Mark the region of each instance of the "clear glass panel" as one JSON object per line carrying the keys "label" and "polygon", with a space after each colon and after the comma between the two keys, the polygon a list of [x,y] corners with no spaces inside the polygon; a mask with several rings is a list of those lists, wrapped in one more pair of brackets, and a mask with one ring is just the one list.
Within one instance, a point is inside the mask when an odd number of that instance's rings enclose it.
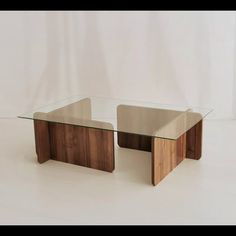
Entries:
{"label": "clear glass panel", "polygon": [[176,139],[206,116],[211,110],[204,108],[191,108],[184,106],[183,107],[170,105],[127,100],[95,97],[85,98],[82,96],[76,96],[49,105],[19,116],[21,118],[23,118],[68,124],[94,128],[124,132],[135,134],[144,135],[169,139]]}

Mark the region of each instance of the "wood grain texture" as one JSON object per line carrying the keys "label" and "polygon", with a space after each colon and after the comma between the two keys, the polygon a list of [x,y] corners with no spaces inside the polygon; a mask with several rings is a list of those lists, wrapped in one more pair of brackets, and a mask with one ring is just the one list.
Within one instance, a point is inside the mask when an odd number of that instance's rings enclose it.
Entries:
{"label": "wood grain texture", "polygon": [[183,134],[181,137],[176,140],[172,140],[159,138],[153,138],[152,141],[152,183],[154,186],[156,185],[167,175],[185,158],[186,154],[186,134]]}
{"label": "wood grain texture", "polygon": [[186,158],[194,159],[198,160],[201,158],[202,150],[202,120],[199,122],[189,130],[186,133]]}
{"label": "wood grain texture", "polygon": [[51,158],[55,160],[69,163],[83,166],[105,171],[112,172],[115,166],[114,159],[114,131],[109,131],[91,128],[81,127],[72,125],[55,123],[49,123],[50,138],[51,148]]}
{"label": "wood grain texture", "polygon": [[48,122],[46,121],[34,120],[34,125],[35,139],[35,143],[36,151],[38,159],[38,162],[41,163],[45,162],[50,159],[50,144],[49,129]]}
{"label": "wood grain texture", "polygon": [[152,140],[151,136],[146,136],[142,135],[132,134],[121,132],[117,132],[118,144],[120,147],[133,149],[147,151],[151,152],[151,144]]}

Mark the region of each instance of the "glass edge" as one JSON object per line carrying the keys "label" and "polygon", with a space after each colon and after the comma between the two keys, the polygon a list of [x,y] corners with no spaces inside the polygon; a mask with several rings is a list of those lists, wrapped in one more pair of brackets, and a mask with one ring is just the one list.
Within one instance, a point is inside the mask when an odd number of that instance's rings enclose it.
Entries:
{"label": "glass edge", "polygon": [[[23,114],[17,116],[17,118],[32,120],[38,120],[50,122],[54,123],[67,124],[78,126],[80,127],[91,128],[102,130],[117,132],[121,132],[129,134],[133,134],[151,137],[154,138],[158,138],[170,140],[176,140],[187,131],[186,131],[182,133],[176,137],[167,137],[157,136],[145,134],[135,133],[120,131],[116,129],[107,129],[95,127],[79,125],[80,124],[75,124],[65,123],[56,121],[52,121],[37,119],[32,118],[34,117],[28,117],[38,110],[42,108],[45,108],[54,105],[58,104],[69,99],[74,99],[78,97],[78,99],[83,99],[82,95],[84,98],[88,98],[93,99],[93,98],[98,99],[107,99],[115,101],[116,100],[126,102],[124,101],[137,103],[140,102],[146,104],[160,105],[165,106],[175,107],[179,108],[188,107],[188,105],[179,105],[164,103],[159,103],[141,100],[126,99],[118,98],[112,98],[100,96],[90,96],[83,94],[83,95],[76,94],[78,95],[73,95],[64,99],[61,99],[54,102],[52,102],[46,105],[40,106],[36,108],[32,111],[23,113]],[[198,112],[202,115],[202,119],[203,119],[209,114],[214,111],[214,109],[206,107],[197,107],[193,106],[195,107],[190,107],[190,109],[199,109],[199,111],[192,111],[194,112]],[[205,112],[207,113],[201,114],[201,110],[207,111]],[[128,104],[124,104],[120,103],[122,104],[117,105],[117,107],[121,105],[126,105]],[[194,124],[188,129],[191,129],[195,124]],[[162,109],[169,109],[167,108],[159,108]],[[152,108],[156,108],[158,107],[154,107]],[[143,104],[139,105],[142,106]]]}
{"label": "glass edge", "polygon": [[87,126],[76,124],[65,123],[56,121],[51,121],[40,119],[36,119],[28,117],[17,116],[17,118],[25,119],[35,121],[33,120],[44,121],[54,123],[63,124],[67,124],[77,126],[79,127],[90,128],[101,130],[108,131],[112,131],[118,133],[118,132],[122,133],[138,135],[149,137],[156,138],[160,138],[170,140],[175,140],[178,138],[174,138],[166,137],[156,136],[145,134],[136,133],[132,132],[132,133],[130,132],[120,131],[116,129],[110,129],[102,128]]}

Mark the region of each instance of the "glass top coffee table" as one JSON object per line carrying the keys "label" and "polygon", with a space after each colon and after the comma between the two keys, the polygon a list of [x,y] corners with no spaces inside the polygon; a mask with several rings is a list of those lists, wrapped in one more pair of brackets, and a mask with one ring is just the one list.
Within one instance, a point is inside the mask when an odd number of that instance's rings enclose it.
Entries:
{"label": "glass top coffee table", "polygon": [[38,158],[38,162],[42,163],[50,159],[83,166],[105,171],[111,172],[115,169],[114,146],[114,132],[117,132],[117,142],[120,147],[148,151],[152,153],[152,184],[156,185],[185,158],[200,159],[202,146],[202,120],[212,110],[204,108],[181,107],[162,104],[128,100],[93,97],[74,96],[38,109],[34,111],[18,116],[21,118],[32,119],[34,123],[36,151]]}

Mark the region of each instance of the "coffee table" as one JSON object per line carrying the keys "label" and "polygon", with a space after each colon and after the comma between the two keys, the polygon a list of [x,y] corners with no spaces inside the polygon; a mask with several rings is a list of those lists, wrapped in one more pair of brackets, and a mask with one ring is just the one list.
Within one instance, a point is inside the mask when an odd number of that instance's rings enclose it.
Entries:
{"label": "coffee table", "polygon": [[40,108],[28,113],[18,116],[21,118],[31,119],[34,121],[35,141],[36,151],[39,163],[43,163],[50,159],[110,172],[115,169],[114,145],[114,132],[117,132],[117,142],[120,147],[141,150],[151,152],[152,163],[151,167],[152,175],[152,184],[156,185],[182,161],[186,158],[200,160],[202,149],[202,124],[203,118],[212,110],[204,108],[193,108],[186,106],[177,106],[137,101],[96,97],[86,97],[78,95],[66,99]]}

